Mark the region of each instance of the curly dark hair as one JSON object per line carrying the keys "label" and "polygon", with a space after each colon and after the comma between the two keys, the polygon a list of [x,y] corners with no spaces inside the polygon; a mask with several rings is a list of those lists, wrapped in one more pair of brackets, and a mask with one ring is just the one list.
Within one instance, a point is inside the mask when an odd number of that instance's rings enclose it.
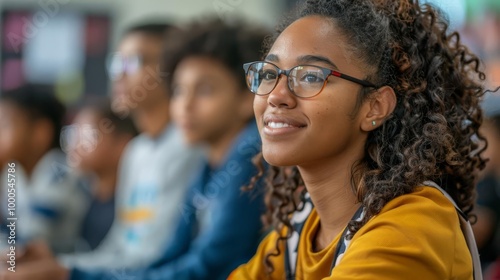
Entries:
{"label": "curly dark hair", "polygon": [[[297,13],[278,27],[275,36],[267,41],[267,50],[288,25],[300,18],[310,16],[321,16],[334,22],[349,42],[354,55],[371,67],[374,74],[366,78],[375,84],[391,86],[398,97],[396,107],[390,118],[368,135],[364,158],[353,166],[351,183],[353,191],[366,212],[361,222],[351,220],[348,225],[352,237],[369,219],[378,214],[385,205],[394,198],[412,192],[425,181],[431,180],[442,186],[452,197],[464,213],[470,217],[475,197],[475,186],[477,171],[485,167],[485,161],[481,156],[485,140],[478,131],[482,121],[482,112],[479,105],[484,89],[481,82],[485,80],[485,75],[480,68],[480,60],[461,43],[459,34],[448,30],[447,20],[439,10],[428,4],[421,4],[416,0],[307,0]],[[297,168],[271,166],[266,179],[268,194],[267,204],[269,209],[267,219],[280,235],[274,251],[267,254],[265,264],[269,271],[274,270],[269,258],[280,254],[280,242],[284,242],[291,232],[291,214],[299,208],[298,189],[303,184]],[[358,104],[362,103],[374,90],[362,89],[358,98]],[[282,234],[284,228],[288,228],[288,235]]]}
{"label": "curly dark hair", "polygon": [[[194,22],[185,26],[184,28],[174,29],[167,34],[167,38],[172,38],[171,42],[167,42],[164,52],[164,57],[162,65],[163,71],[167,73],[174,73],[179,63],[189,57],[196,56],[209,57],[221,63],[234,74],[234,78],[239,82],[240,87],[246,89],[246,82],[243,75],[243,63],[260,59],[263,53],[262,44],[265,38],[268,34],[267,30],[259,27],[250,27],[239,21],[229,24],[217,18],[213,18]],[[168,86],[171,86],[173,75],[168,75],[166,81]]]}

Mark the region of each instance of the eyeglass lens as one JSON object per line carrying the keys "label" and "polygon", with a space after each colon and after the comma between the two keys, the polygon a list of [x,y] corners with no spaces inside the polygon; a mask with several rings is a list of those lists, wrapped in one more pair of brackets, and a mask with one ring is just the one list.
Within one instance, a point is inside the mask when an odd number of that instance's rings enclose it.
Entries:
{"label": "eyeglass lens", "polygon": [[262,62],[258,62],[250,65],[247,72],[247,82],[249,87],[252,92],[258,95],[265,95],[270,93],[276,86],[278,82],[280,74],[288,74],[287,81],[289,89],[297,96],[308,97],[316,95],[320,92],[324,85],[326,77],[322,68],[314,66],[297,66],[288,71],[281,70],[271,63]]}

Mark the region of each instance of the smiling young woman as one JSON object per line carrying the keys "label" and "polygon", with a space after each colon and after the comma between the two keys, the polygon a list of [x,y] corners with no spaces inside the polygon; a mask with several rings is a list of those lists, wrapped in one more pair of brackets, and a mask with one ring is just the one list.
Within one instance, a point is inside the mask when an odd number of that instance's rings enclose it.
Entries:
{"label": "smiling young woman", "polygon": [[[471,252],[460,225],[459,214],[466,218],[472,209],[474,199],[476,172],[485,166],[478,143],[484,141],[477,131],[483,119],[478,104],[484,91],[481,82],[486,76],[479,70],[479,59],[460,43],[458,34],[449,32],[440,12],[428,5],[421,5],[415,0],[308,0],[298,14],[279,28],[275,37],[270,40],[265,60],[244,64],[248,87],[255,95],[254,110],[262,141],[262,156],[272,166],[267,179],[269,212],[274,229],[262,242],[254,258],[231,273],[231,279],[473,279],[473,265]],[[301,201],[295,199],[303,184],[305,188]]]}

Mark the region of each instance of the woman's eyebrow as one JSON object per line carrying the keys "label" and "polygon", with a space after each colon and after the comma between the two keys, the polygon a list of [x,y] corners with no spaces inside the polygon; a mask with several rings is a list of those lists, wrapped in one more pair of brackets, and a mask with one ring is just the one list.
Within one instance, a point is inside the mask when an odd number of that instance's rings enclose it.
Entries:
{"label": "woman's eyebrow", "polygon": [[[298,58],[297,61],[298,64],[304,64],[315,63],[319,62],[324,63],[328,65],[332,68],[336,70],[338,70],[338,68],[332,61],[325,57],[316,55],[303,55]],[[279,57],[275,54],[268,54],[265,58],[266,61],[275,62],[279,62]]]}
{"label": "woman's eyebrow", "polygon": [[298,63],[305,64],[317,62],[319,62],[327,64],[333,68],[333,69],[338,70],[338,68],[332,61],[327,58],[322,56],[312,55],[303,55],[305,56],[300,56],[297,60]]}
{"label": "woman's eyebrow", "polygon": [[273,54],[268,54],[265,58],[266,61],[277,62],[279,62],[279,59],[277,55]]}

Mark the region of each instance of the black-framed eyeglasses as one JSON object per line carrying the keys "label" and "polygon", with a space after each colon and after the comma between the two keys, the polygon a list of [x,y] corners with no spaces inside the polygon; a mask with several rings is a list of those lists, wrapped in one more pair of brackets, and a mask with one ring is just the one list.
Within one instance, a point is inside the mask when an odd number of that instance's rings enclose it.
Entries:
{"label": "black-framed eyeglasses", "polygon": [[257,95],[266,95],[271,93],[279,82],[281,75],[287,76],[288,80],[287,84],[289,89],[295,96],[305,98],[313,97],[321,93],[327,83],[329,76],[334,76],[356,83],[365,87],[369,87],[378,88],[372,83],[365,80],[361,80],[334,70],[312,65],[299,65],[287,70],[283,70],[272,63],[263,61],[257,61],[244,64],[243,67],[245,71],[246,81],[247,85],[251,92]]}

